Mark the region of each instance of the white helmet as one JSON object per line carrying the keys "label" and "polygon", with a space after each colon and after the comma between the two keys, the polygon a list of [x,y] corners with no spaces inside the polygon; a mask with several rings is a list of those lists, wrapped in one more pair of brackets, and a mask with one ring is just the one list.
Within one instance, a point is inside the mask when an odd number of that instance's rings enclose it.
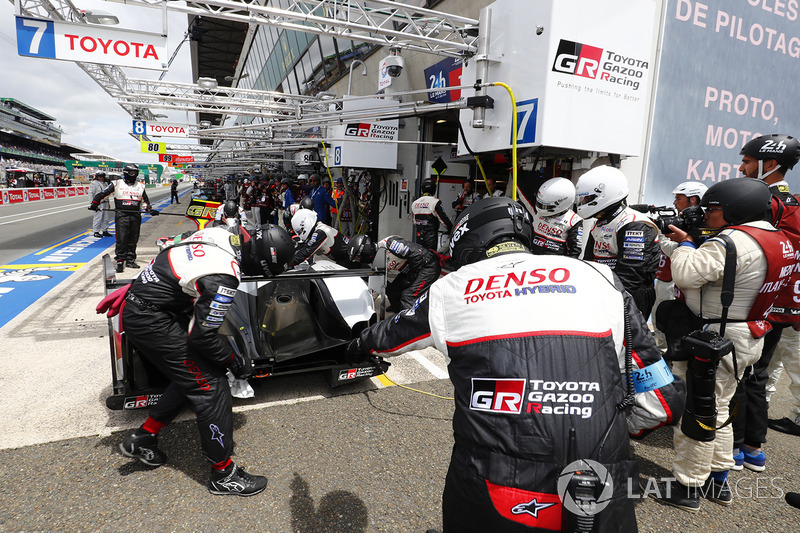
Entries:
{"label": "white helmet", "polygon": [[292,228],[302,241],[306,241],[311,234],[317,222],[317,214],[315,211],[306,209],[298,209],[296,213],[293,215],[291,220]]}
{"label": "white helmet", "polygon": [[543,183],[537,193],[535,205],[537,213],[543,216],[550,216],[559,215],[565,212],[573,205],[575,198],[575,187],[570,180],[561,177],[557,177],[548,180]]}
{"label": "white helmet", "polygon": [[579,178],[576,187],[576,213],[584,219],[592,217],[610,206],[627,198],[629,192],[628,181],[626,177],[619,169],[609,166],[599,166],[588,171]]}
{"label": "white helmet", "polygon": [[702,198],[708,188],[706,185],[696,181],[688,181],[678,185],[672,192],[673,195],[682,194],[689,198],[696,195],[700,200]]}

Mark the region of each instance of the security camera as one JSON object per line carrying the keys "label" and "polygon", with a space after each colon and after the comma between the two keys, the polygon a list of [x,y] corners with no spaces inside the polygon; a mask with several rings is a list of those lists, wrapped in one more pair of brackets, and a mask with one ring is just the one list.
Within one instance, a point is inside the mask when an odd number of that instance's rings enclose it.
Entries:
{"label": "security camera", "polygon": [[404,60],[402,56],[396,55],[391,55],[385,58],[385,66],[387,70],[387,74],[391,77],[395,78],[400,76],[404,67]]}

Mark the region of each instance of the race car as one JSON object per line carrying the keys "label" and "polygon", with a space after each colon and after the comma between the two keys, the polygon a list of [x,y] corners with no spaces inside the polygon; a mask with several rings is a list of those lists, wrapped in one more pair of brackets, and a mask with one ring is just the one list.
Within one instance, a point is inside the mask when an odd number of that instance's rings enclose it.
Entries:
{"label": "race car", "polygon": [[[363,329],[378,320],[371,289],[362,278],[368,278],[377,293],[385,289],[385,271],[374,269],[347,269],[323,258],[304,271],[289,271],[272,278],[243,276],[234,300],[219,331],[237,353],[244,354],[254,361],[255,371],[252,380],[309,372],[327,372],[331,386],[343,385],[380,375],[388,369],[389,363],[380,358],[357,364],[348,364],[346,354],[346,346]],[[120,329],[118,315],[109,319],[109,330],[112,376],[112,394],[105,399],[107,407],[113,410],[146,408],[156,404],[168,381],[147,358],[143,356]],[[113,260],[107,253],[103,258],[105,293],[109,294],[131,281],[117,279]]]}

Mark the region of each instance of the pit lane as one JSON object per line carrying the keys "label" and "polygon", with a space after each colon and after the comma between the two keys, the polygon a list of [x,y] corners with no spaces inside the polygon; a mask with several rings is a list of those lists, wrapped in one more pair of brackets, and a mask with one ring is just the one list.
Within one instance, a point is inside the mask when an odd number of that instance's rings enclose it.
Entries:
{"label": "pit lane", "polygon": [[[127,429],[137,427],[146,417],[145,411],[107,411],[104,401],[111,389],[106,320],[93,311],[102,296],[101,263],[97,256],[0,329],[0,412],[5,422],[0,437],[0,531],[238,531],[244,528],[273,532],[408,532],[440,527],[440,501],[452,440],[452,402],[371,381],[331,390],[322,375],[303,375],[255,382],[256,396],[250,400],[235,400],[236,461],[270,479],[266,493],[246,499],[212,497],[204,488],[209,470],[201,456],[193,417],[188,413],[162,433],[161,445],[170,458],[167,465],[156,470],[127,460],[115,450]],[[778,491],[800,491],[796,451],[799,439],[769,431],[768,470],[758,475],[748,471],[731,474],[739,497],[730,510],[705,501],[696,516],[645,501],[636,507],[641,531],[796,531],[800,512],[785,505]],[[389,378],[441,396],[453,396],[442,355],[433,350],[393,358]],[[644,475],[667,475],[671,457],[671,430],[663,429],[634,446]],[[144,262],[156,255],[155,239],[194,227],[188,219],[164,216],[143,224],[139,255]],[[774,417],[788,415],[788,392],[785,378],[773,400]],[[164,209],[178,213],[180,205]]]}

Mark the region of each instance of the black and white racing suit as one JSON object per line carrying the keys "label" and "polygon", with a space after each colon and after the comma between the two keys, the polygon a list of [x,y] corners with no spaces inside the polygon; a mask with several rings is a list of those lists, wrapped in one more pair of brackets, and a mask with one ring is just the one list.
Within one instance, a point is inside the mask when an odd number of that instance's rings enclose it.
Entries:
{"label": "black and white racing suit", "polygon": [[308,239],[296,250],[291,266],[295,266],[309,259],[315,254],[321,254],[329,256],[333,261],[342,266],[348,267],[350,263],[347,251],[347,240],[339,231],[332,227],[321,222],[317,222]]}
{"label": "black and white racing suit", "polygon": [[113,181],[102,191],[93,198],[92,203],[98,205],[106,195],[113,194],[115,213],[115,229],[116,235],[115,258],[117,262],[136,260],[136,250],[140,234],[141,218],[141,209],[150,210],[150,203],[145,190],[145,184],[137,181],[132,185],[127,184],[122,178]]}
{"label": "black and white racing suit", "polygon": [[668,373],[641,314],[607,267],[560,256],[536,256],[523,251],[499,255],[465,266],[437,281],[412,307],[363,331],[359,336],[362,350],[386,357],[433,345],[445,355],[455,392],[454,435],[455,442],[443,496],[444,532],[535,531],[561,531],[562,505],[557,488],[559,474],[568,464],[569,429],[576,428],[578,458],[597,461],[608,470],[614,483],[608,506],[596,516],[597,531],[636,532],[633,500],[627,497],[627,479],[636,479],[637,463],[629,458],[629,435],[675,422],[683,409],[684,385],[680,380],[635,395],[635,404],[627,411],[615,408],[626,395],[624,340],[624,314],[630,318],[634,370],[658,364]]}
{"label": "black and white racing suit", "polygon": [[452,230],[452,223],[445,212],[440,200],[434,196],[428,195],[424,195],[412,203],[411,211],[412,209],[415,231],[415,237],[414,242],[432,250],[438,250],[438,235],[440,227],[443,225],[448,233]]}
{"label": "black and white racing suit", "polygon": [[150,414],[151,418],[164,424],[170,423],[189,402],[196,415],[203,453],[213,465],[229,459],[233,448],[232,401],[225,368],[230,363],[233,351],[217,333],[236,293],[240,278],[239,260],[240,248],[231,244],[239,238],[219,226],[201,230],[187,236],[184,241],[163,251],[133,280],[122,315],[122,328],[133,345],[171,381]]}
{"label": "black and white racing suit", "polygon": [[376,257],[379,261],[382,254],[381,250],[386,250],[386,273],[393,271],[400,272],[387,286],[386,292],[391,304],[388,309],[392,311],[396,311],[412,307],[416,299],[436,281],[442,271],[437,257],[431,250],[419,244],[412,243],[398,236],[389,236],[378,243]]}
{"label": "black and white racing suit", "polygon": [[564,213],[551,216],[542,216],[536,212],[533,216],[533,229],[534,233],[531,245],[531,252],[538,255],[563,255],[576,258],[580,256],[583,234],[583,220],[570,209]]}
{"label": "black and white racing suit", "polygon": [[661,254],[657,226],[645,215],[622,204],[608,219],[596,220],[588,238],[582,259],[598,262],[609,266],[619,278],[625,288],[633,297],[637,307],[645,318],[649,317],[655,298],[654,278],[657,271]]}

